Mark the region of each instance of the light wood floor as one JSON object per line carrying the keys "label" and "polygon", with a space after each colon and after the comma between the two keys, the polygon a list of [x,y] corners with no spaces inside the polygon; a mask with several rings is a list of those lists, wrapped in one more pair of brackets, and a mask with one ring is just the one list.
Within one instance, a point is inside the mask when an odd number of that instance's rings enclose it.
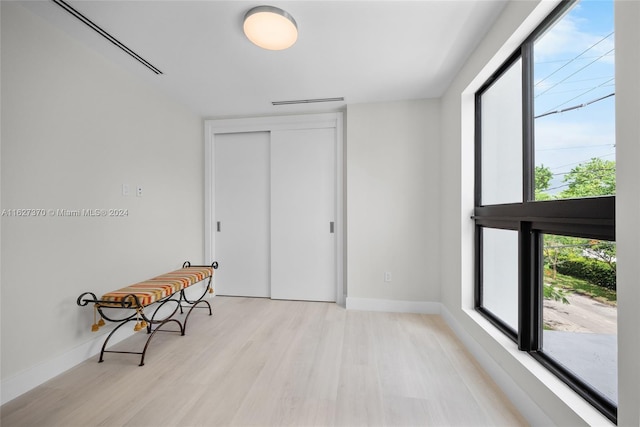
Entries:
{"label": "light wood floor", "polygon": [[[137,367],[138,355],[106,354],[104,363],[98,364],[95,357],[1,407],[1,426],[125,426],[326,425],[355,426],[361,425],[470,426],[518,426],[527,424],[504,395],[475,362],[439,316],[348,311],[334,304],[245,298],[217,297],[212,300],[214,317],[199,312],[190,317],[187,335],[159,334],[153,339],[144,367]],[[129,347],[144,340],[144,333],[140,333],[118,345]]]}

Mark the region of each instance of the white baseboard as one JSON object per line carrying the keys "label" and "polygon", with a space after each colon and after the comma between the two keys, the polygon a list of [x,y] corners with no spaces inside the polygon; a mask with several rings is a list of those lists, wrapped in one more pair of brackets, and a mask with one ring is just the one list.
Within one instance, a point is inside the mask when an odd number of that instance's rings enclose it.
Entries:
{"label": "white baseboard", "polygon": [[[50,360],[45,361],[28,369],[3,380],[0,384],[0,405],[3,405],[23,394],[92,357],[97,355],[100,351],[106,335],[108,331],[97,336],[91,340],[68,351]],[[131,336],[135,333],[131,328],[122,328],[114,334],[109,343],[109,347]]]}
{"label": "white baseboard", "polygon": [[441,305],[439,302],[417,301],[387,300],[381,299],[368,298],[346,297],[346,306],[347,310],[377,311],[407,313],[434,314],[440,314],[440,309]]}

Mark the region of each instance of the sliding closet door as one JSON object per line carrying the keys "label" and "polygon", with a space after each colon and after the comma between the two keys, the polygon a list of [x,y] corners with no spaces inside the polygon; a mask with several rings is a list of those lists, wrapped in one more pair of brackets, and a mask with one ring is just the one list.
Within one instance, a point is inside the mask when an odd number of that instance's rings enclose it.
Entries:
{"label": "sliding closet door", "polygon": [[270,231],[269,144],[269,132],[253,132],[247,133],[219,134],[215,136],[214,143],[215,220],[212,225],[215,233],[215,256],[221,267],[216,273],[216,294],[221,295],[270,297],[270,246],[269,237]]}
{"label": "sliding closet door", "polygon": [[284,299],[322,301],[336,301],[336,241],[335,236],[336,200],[336,139],[335,128],[276,131],[271,132],[271,298]]}

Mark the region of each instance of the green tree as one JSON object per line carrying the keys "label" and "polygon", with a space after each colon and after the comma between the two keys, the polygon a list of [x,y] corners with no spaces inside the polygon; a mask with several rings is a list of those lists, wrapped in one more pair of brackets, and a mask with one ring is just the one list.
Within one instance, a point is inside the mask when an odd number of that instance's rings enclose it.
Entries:
{"label": "green tree", "polygon": [[[558,266],[565,262],[568,256],[575,255],[580,255],[584,248],[589,245],[589,241],[586,239],[564,236],[548,234],[544,235],[543,253],[545,268],[545,277],[547,270],[554,282],[557,277],[557,270]],[[564,304],[569,304],[566,291],[549,283],[545,279],[543,289],[543,294],[544,298],[562,302]]]}
{"label": "green tree", "polygon": [[584,248],[588,247],[589,243],[587,239],[549,234],[544,235],[543,255],[545,265],[550,269],[552,279],[556,280],[557,274],[557,268],[569,255],[580,256]]}
{"label": "green tree", "polygon": [[544,299],[550,299],[556,301],[562,302],[564,304],[570,304],[569,300],[567,299],[567,295],[566,291],[560,288],[554,286],[548,283],[544,283],[543,292]]}
{"label": "green tree", "polygon": [[586,251],[590,257],[598,260],[605,263],[613,272],[616,272],[616,245],[614,242],[595,240],[590,240],[590,247]]}
{"label": "green tree", "polygon": [[551,198],[545,191],[549,190],[551,180],[553,175],[550,169],[542,164],[539,166],[535,166],[535,200],[547,200]]}
{"label": "green tree", "polygon": [[563,191],[559,194],[559,198],[577,198],[608,195],[614,195],[616,190],[615,165],[614,161],[592,158],[589,162],[578,165],[565,175],[563,182],[568,183],[568,188]]}

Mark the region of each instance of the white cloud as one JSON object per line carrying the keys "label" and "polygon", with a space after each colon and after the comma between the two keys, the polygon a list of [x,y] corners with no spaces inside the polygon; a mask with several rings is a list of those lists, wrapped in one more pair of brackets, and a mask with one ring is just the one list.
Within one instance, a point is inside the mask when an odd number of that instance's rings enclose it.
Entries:
{"label": "white cloud", "polygon": [[[536,43],[534,49],[535,61],[549,61],[562,59],[567,60],[571,59],[588,49],[591,48],[585,55],[591,57],[603,55],[614,48],[614,39],[612,35],[603,40],[607,34],[598,34],[588,31],[589,24],[588,20],[571,15],[567,15],[539,39]],[[607,56],[602,60],[613,62],[613,56]]]}

